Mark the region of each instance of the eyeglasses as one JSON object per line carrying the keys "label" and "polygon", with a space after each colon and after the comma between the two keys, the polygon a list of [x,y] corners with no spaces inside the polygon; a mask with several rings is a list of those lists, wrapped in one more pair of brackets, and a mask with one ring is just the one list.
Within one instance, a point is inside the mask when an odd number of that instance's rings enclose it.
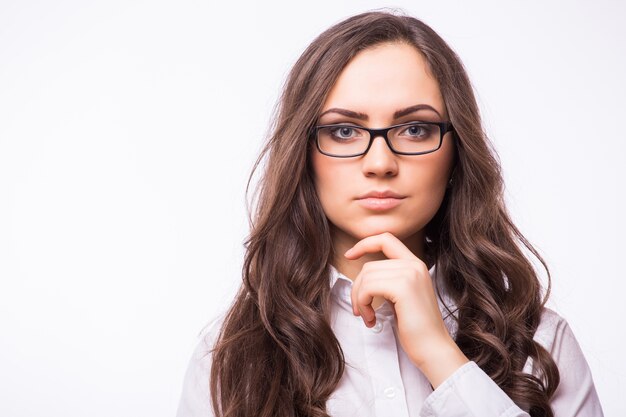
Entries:
{"label": "eyeglasses", "polygon": [[404,155],[418,155],[430,153],[438,150],[441,146],[444,134],[454,129],[450,122],[431,122],[415,121],[400,124],[380,129],[371,129],[348,124],[334,124],[314,126],[312,133],[315,137],[318,150],[324,155],[343,158],[364,155],[370,148],[374,138],[382,136],[393,153]]}

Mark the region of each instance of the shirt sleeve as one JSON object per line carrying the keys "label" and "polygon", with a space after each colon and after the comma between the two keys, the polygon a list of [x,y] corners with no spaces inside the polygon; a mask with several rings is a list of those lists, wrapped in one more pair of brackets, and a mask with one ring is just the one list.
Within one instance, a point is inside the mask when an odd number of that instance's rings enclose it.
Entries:
{"label": "shirt sleeve", "polygon": [[476,416],[487,417],[529,417],[529,415],[518,407],[494,381],[471,360],[459,368],[441,384],[427,398],[420,413],[420,417],[472,417]]}
{"label": "shirt sleeve", "polygon": [[[535,339],[550,352],[557,365],[560,375],[560,382],[550,403],[556,417],[602,417],[603,413],[588,365],[577,341],[567,322],[555,312],[545,309],[541,323],[535,335]],[[468,417],[472,416],[491,417],[528,417],[527,413],[518,407],[498,385],[474,362],[469,362],[456,371],[429,395],[424,404],[420,413],[420,417]],[[532,362],[528,361],[526,371],[532,372]]]}
{"label": "shirt sleeve", "polygon": [[202,330],[198,336],[198,341],[187,367],[184,378],[182,392],[179,402],[176,417],[214,417],[209,389],[209,380],[212,357],[211,351],[218,335],[223,317],[219,316],[207,324]]}

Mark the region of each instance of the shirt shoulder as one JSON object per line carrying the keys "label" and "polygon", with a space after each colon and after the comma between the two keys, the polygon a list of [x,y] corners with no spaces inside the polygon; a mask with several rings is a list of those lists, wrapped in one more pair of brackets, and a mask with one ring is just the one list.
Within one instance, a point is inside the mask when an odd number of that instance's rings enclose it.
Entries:
{"label": "shirt shoulder", "polygon": [[196,346],[189,361],[184,377],[182,393],[180,398],[176,416],[179,417],[193,417],[200,416],[209,417],[213,416],[212,408],[209,389],[209,379],[211,370],[212,356],[212,352],[226,316],[226,310],[219,313],[202,328],[197,336]]}
{"label": "shirt shoulder", "polygon": [[590,369],[583,352],[567,320],[556,312],[548,308],[544,308],[539,326],[536,331],[534,339],[548,351],[555,362],[559,371],[560,381],[550,403],[556,416],[602,416],[603,414]]}
{"label": "shirt shoulder", "polygon": [[[534,336],[534,340],[544,347],[554,360],[559,368],[561,373],[561,368],[571,365],[574,362],[580,363],[585,361],[584,356],[576,338],[569,325],[566,319],[553,310],[544,307],[542,314],[540,323],[537,328]],[[527,363],[527,368],[532,364]]]}
{"label": "shirt shoulder", "polygon": [[574,360],[584,359],[580,346],[567,320],[558,313],[551,309],[544,307],[542,314],[540,323],[535,333],[534,339],[546,349],[557,363],[562,363]]}
{"label": "shirt shoulder", "polygon": [[555,311],[544,306],[541,316],[540,322],[535,332],[534,339],[539,343],[547,350],[551,353],[558,348],[558,342],[563,336],[567,328],[569,327],[567,321],[559,314]]}

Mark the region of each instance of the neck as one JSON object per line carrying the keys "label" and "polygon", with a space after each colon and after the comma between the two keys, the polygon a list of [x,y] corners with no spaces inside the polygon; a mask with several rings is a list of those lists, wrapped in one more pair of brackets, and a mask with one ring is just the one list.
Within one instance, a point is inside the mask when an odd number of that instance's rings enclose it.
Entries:
{"label": "neck", "polygon": [[[351,260],[344,257],[343,254],[360,240],[340,230],[331,225],[331,231],[335,255],[333,262],[333,266],[341,273],[350,279],[354,281],[366,262],[384,260],[388,258],[381,252],[373,253],[367,253],[357,259]],[[400,239],[407,248],[420,259],[424,261],[424,244],[423,231],[420,231],[404,239]]]}

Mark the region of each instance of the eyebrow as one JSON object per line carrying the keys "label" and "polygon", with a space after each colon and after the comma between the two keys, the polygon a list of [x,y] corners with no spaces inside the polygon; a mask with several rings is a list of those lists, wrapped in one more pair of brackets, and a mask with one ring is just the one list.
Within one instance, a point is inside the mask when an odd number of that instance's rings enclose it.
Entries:
{"label": "eyebrow", "polygon": [[[437,110],[431,106],[426,104],[418,104],[403,109],[397,110],[394,114],[394,120],[404,116],[420,110],[430,110],[436,113],[440,118],[441,116]],[[357,119],[366,121],[369,119],[367,114],[362,113],[340,108],[331,108],[322,113],[319,117],[321,117],[328,113],[337,113],[349,117]]]}

